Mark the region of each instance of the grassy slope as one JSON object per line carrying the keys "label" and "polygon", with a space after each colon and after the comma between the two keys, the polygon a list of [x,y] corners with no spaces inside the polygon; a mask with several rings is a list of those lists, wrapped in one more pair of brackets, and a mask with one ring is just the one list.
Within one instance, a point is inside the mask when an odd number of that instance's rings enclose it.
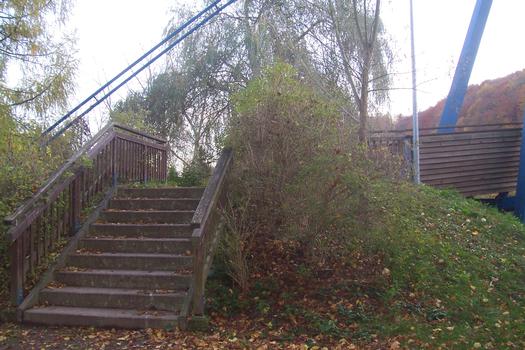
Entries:
{"label": "grassy slope", "polygon": [[394,333],[401,333],[438,344],[442,342],[452,345],[470,347],[476,342],[498,347],[515,344],[521,347],[525,338],[525,229],[515,218],[482,205],[472,200],[467,200],[452,192],[445,192],[423,187],[418,191],[409,186],[404,186],[400,191],[391,187],[379,193],[377,205],[388,203],[383,210],[384,216],[392,216],[388,221],[397,223],[383,236],[376,239],[386,244],[385,249],[390,254],[384,263],[392,272],[392,282],[386,300],[395,310],[394,322],[387,328]]}
{"label": "grassy slope", "polygon": [[351,258],[336,260],[320,268],[308,266],[299,252],[289,242],[277,241],[268,242],[256,252],[256,261],[268,261],[267,265],[254,273],[255,286],[248,296],[239,296],[218,278],[212,282],[211,304],[216,322],[248,322],[246,329],[258,332],[274,341],[334,345],[344,338],[364,347],[396,346],[396,342],[409,348],[467,348],[478,347],[499,349],[525,347],[525,228],[513,217],[451,192],[422,187],[417,189],[410,185],[378,183],[374,186],[370,197],[372,208],[376,208],[377,229],[364,233],[353,233],[354,239],[349,248]]}

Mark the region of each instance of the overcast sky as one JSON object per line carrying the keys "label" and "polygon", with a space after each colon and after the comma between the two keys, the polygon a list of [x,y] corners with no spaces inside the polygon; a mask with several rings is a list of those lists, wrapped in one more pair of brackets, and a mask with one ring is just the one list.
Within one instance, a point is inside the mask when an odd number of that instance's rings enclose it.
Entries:
{"label": "overcast sky", "polygon": [[[421,0],[414,0],[416,55],[418,82],[418,96],[420,111],[428,108],[447,95],[476,1],[472,0],[441,0],[437,1]],[[525,68],[525,46],[522,45],[523,19],[525,12],[525,0],[494,0],[469,84],[479,84],[485,80],[501,77]],[[386,26],[396,43],[399,60],[395,68],[398,73],[410,72],[409,11],[409,0],[391,0],[383,8],[383,17]],[[395,115],[400,113],[406,115],[411,114],[411,91],[396,90],[391,92],[391,113]],[[411,86],[409,74],[398,75],[394,85],[399,88]]]}
{"label": "overcast sky", "polygon": [[[184,0],[76,0],[69,26],[76,30],[79,65],[76,95],[71,101],[71,105],[85,97],[160,40],[165,26],[170,17],[169,9],[180,4]],[[447,95],[455,68],[476,0],[414,0],[419,110],[428,108]],[[525,0],[496,0],[493,5],[470,83],[478,84],[485,80],[500,77],[525,68],[525,48],[520,37],[523,31],[522,18],[525,11]],[[409,17],[409,0],[385,0],[382,11],[385,26],[393,41],[394,51],[396,55],[394,83],[390,105],[386,110],[395,115],[411,115]]]}

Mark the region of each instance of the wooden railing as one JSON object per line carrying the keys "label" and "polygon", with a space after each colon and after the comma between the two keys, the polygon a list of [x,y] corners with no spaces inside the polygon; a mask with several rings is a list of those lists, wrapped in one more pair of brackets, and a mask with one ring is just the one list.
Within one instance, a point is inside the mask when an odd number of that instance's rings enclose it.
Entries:
{"label": "wooden railing", "polygon": [[387,134],[378,134],[377,133],[370,135],[368,140],[369,146],[374,149],[386,149],[393,153],[404,157],[408,159],[411,157],[411,136],[407,136],[400,134],[393,134],[395,133]]}
{"label": "wooden railing", "polygon": [[[511,123],[501,124],[457,126],[454,132],[448,133],[437,133],[441,128],[426,128],[420,130],[420,163],[421,181],[425,184],[440,188],[452,188],[466,196],[474,196],[510,192],[515,191],[519,164],[522,129],[521,124]],[[394,154],[399,155],[401,150],[398,146],[402,139],[411,140],[410,130],[378,132],[372,135],[371,139],[379,140],[377,144],[388,144],[390,149]]]}
{"label": "wooden railing", "polygon": [[163,140],[118,124],[109,124],[72,157],[24,204],[3,221],[10,227],[7,233],[11,240],[10,253],[10,278],[11,300],[14,305],[22,304],[29,280],[37,278],[39,267],[46,264],[52,253],[59,248],[66,239],[76,233],[80,227],[85,212],[98,204],[103,194],[119,182],[150,181],[165,181],[167,174],[167,143]]}
{"label": "wooden railing", "polygon": [[224,207],[226,196],[226,184],[227,176],[232,165],[233,153],[231,149],[226,149],[222,153],[218,161],[193,217],[191,224],[193,228],[192,240],[193,254],[193,282],[190,288],[190,298],[189,306],[191,309],[191,315],[203,315],[204,311],[204,290],[209,269],[211,265],[213,256],[213,251],[218,239],[217,233],[221,215],[220,210]]}

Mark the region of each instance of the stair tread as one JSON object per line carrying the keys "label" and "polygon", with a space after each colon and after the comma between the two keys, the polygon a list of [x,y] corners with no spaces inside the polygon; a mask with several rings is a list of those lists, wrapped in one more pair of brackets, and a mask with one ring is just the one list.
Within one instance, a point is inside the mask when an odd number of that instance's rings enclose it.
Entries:
{"label": "stair tread", "polygon": [[158,290],[137,289],[121,288],[108,288],[86,287],[65,286],[58,288],[47,288],[43,289],[43,292],[48,293],[59,293],[84,294],[107,295],[124,295],[128,296],[141,295],[150,295],[154,296],[158,295],[163,296],[183,296],[188,293],[178,290],[166,291],[159,292]]}
{"label": "stair tread", "polygon": [[105,223],[97,222],[90,225],[93,226],[107,226],[132,227],[130,228],[139,227],[145,227],[143,226],[152,227],[189,227],[192,225],[188,223]]}
{"label": "stair tread", "polygon": [[90,236],[81,240],[84,241],[104,241],[111,242],[118,241],[141,242],[149,242],[156,243],[160,242],[171,243],[184,243],[191,242],[191,239],[182,237],[183,238],[154,238],[146,237],[142,238],[130,237],[103,237]]}
{"label": "stair tread", "polygon": [[159,277],[188,276],[188,274],[182,274],[177,271],[172,271],[156,270],[152,271],[144,270],[137,270],[99,269],[83,269],[85,270],[71,271],[66,270],[57,272],[60,274],[69,274],[88,275],[92,274],[103,275],[125,275],[130,277],[137,276],[155,276]]}
{"label": "stair tread", "polygon": [[177,254],[155,253],[121,253],[119,252],[115,253],[111,252],[107,252],[95,253],[86,252],[84,253],[74,253],[69,256],[81,256],[106,257],[111,257],[134,258],[190,258],[192,257],[184,254]]}
{"label": "stair tread", "polygon": [[151,238],[186,238],[191,236],[192,226],[189,222],[185,223],[141,223],[125,222],[121,223],[101,222],[92,224],[86,238],[108,237],[115,238],[126,238],[130,237],[135,238],[140,238],[144,237]]}
{"label": "stair tread", "polygon": [[107,209],[103,212],[120,213],[167,213],[171,213],[175,212],[180,213],[188,213],[195,212],[195,210],[156,210],[158,209],[153,210],[147,209],[140,210],[132,209],[134,210],[118,209]]}
{"label": "stair tread", "polygon": [[153,319],[163,319],[176,321],[179,315],[177,313],[168,311],[157,311],[130,309],[100,308],[69,307],[65,306],[44,306],[46,307],[41,307],[29,309],[24,312],[25,317],[32,315],[45,314],[53,314],[57,316],[66,315],[74,315],[78,317],[98,317],[115,319],[116,318],[133,318],[142,319],[146,318]]}
{"label": "stair tread", "polygon": [[111,201],[180,201],[200,201],[200,199],[198,198],[183,197],[171,198],[167,197],[151,198],[145,198],[147,197],[141,198],[136,198],[130,197],[132,198],[120,197],[115,197],[117,198],[112,198]]}
{"label": "stair tread", "polygon": [[147,190],[158,191],[162,190],[179,189],[184,189],[182,190],[191,189],[204,189],[204,187],[200,186],[174,186],[154,187],[149,187],[151,188],[143,187],[135,187],[123,185],[122,186],[118,186],[118,189],[133,190]]}
{"label": "stair tread", "polygon": [[176,187],[154,188],[131,188],[119,187],[116,194],[115,199],[132,199],[153,198],[160,199],[158,198],[173,199],[185,198],[200,199],[204,191],[204,187]]}

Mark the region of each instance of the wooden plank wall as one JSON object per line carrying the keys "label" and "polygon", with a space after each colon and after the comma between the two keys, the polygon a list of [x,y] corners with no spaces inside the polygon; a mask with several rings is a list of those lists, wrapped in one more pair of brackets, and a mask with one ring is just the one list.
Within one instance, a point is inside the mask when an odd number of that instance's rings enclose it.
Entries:
{"label": "wooden plank wall", "polygon": [[423,183],[441,188],[454,188],[464,195],[469,196],[514,191],[518,172],[521,140],[521,128],[509,128],[505,129],[487,128],[480,131],[466,131],[447,134],[428,134],[420,136],[420,155],[421,179]]}

